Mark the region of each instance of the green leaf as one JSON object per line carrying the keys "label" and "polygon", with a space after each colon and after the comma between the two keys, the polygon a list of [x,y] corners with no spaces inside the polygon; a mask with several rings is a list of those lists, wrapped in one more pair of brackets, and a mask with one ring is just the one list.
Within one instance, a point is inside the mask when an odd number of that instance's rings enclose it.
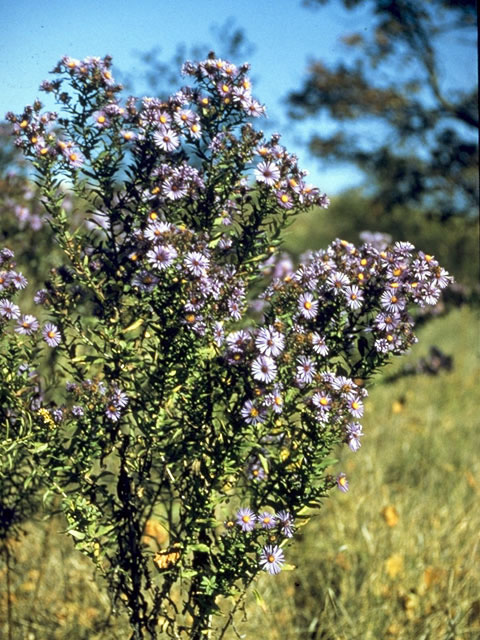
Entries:
{"label": "green leaf", "polygon": [[140,317],[134,322],[130,325],[121,331],[123,334],[133,331],[142,325],[145,319]]}
{"label": "green leaf", "polygon": [[258,452],[258,457],[261,463],[262,467],[267,474],[268,474],[269,470],[268,460],[266,458],[263,454],[259,453]]}
{"label": "green leaf", "polygon": [[205,544],[201,543],[196,543],[198,544],[189,545],[188,550],[197,551],[208,553],[210,550],[209,546]]}
{"label": "green leaf", "polygon": [[85,538],[85,534],[81,532],[74,530],[69,530],[68,529],[67,534],[72,535],[75,539],[80,540],[84,540]]}
{"label": "green leaf", "polygon": [[199,573],[195,570],[191,569],[181,570],[181,574],[183,578],[191,578],[197,575]]}

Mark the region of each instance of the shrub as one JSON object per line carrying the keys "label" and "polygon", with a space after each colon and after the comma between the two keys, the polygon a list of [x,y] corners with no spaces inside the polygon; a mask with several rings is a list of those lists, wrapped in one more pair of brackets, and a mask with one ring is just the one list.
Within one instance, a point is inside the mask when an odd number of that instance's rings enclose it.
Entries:
{"label": "shrub", "polygon": [[[35,296],[43,320],[21,312],[11,298],[22,278],[7,262],[2,275],[1,324],[5,345],[18,345],[11,377],[3,382],[10,394],[20,367],[37,367],[41,341],[51,360],[37,405],[26,395],[22,408],[30,418],[46,496],[59,495],[69,534],[79,549],[90,556],[107,581],[114,604],[121,603],[128,609],[134,637],[223,637],[248,588],[260,571],[278,574],[289,555],[283,550],[332,488],[349,489],[344,472],[331,474],[333,448],[344,442],[353,451],[359,449],[366,381],[394,354],[402,354],[415,340],[409,306],[434,304],[451,279],[433,258],[403,241],[381,250],[368,243],[360,247],[340,240],[311,255],[295,270],[275,259],[281,232],[297,214],[313,206],[327,207],[327,197],[305,182],[306,174],[274,135],[268,140],[249,123],[265,110],[251,95],[247,64],[239,67],[213,57],[197,64],[186,63],[182,71],[194,81],[165,101],[150,98],[121,100],[109,58],[62,59],[42,88],[56,97],[60,113],[43,112],[38,100],[20,115],[8,114],[18,144],[32,162],[50,223],[64,257]],[[11,429],[24,419],[20,411],[1,415]],[[71,190],[78,210],[68,213],[62,204]],[[20,429],[12,446],[21,447]]]}

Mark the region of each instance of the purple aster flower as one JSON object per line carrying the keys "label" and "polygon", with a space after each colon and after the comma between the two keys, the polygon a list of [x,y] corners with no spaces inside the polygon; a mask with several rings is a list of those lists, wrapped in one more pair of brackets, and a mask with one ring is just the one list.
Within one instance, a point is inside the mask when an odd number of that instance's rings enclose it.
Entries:
{"label": "purple aster flower", "polygon": [[252,510],[248,507],[243,507],[238,510],[236,517],[236,524],[241,527],[242,531],[249,532],[253,530],[255,526],[256,520],[256,516]]}
{"label": "purple aster flower", "polygon": [[10,276],[10,280],[9,283],[13,283],[14,287],[19,290],[23,289],[27,286],[28,282],[26,278],[20,273],[14,271],[10,271],[8,275]]}
{"label": "purple aster flower", "polygon": [[266,511],[259,514],[257,520],[263,529],[272,529],[278,524],[276,515]]}
{"label": "purple aster flower", "polygon": [[380,338],[375,341],[374,345],[376,350],[380,353],[384,353],[385,354],[393,350],[393,345],[388,342],[385,338]]}
{"label": "purple aster flower", "polygon": [[151,250],[147,252],[146,256],[151,265],[156,268],[162,270],[167,268],[172,265],[174,261],[178,254],[175,248],[171,245],[167,244],[168,245],[160,245],[156,246]]}
{"label": "purple aster flower", "polygon": [[132,278],[132,285],[139,287],[141,291],[151,292],[159,282],[159,278],[158,278],[150,272],[145,270],[142,270]]}
{"label": "purple aster flower", "polygon": [[222,323],[217,321],[214,326],[213,333],[213,335],[214,341],[217,346],[221,346],[224,342],[225,338],[224,328]]}
{"label": "purple aster flower", "polygon": [[155,243],[163,240],[164,236],[172,230],[172,224],[168,223],[157,220],[149,223],[146,228],[144,234],[147,239]]}
{"label": "purple aster flower", "polygon": [[10,284],[10,274],[4,271],[3,271],[1,272],[0,273],[0,291],[8,288]]}
{"label": "purple aster flower", "polygon": [[284,404],[281,387],[279,385],[275,385],[274,389],[273,389],[272,393],[266,395],[264,400],[266,405],[272,408],[273,412],[280,414],[283,410],[283,404]]}
{"label": "purple aster flower", "polygon": [[174,117],[175,122],[180,125],[185,125],[190,126],[196,122],[197,118],[196,114],[191,110],[185,108],[175,112]]}
{"label": "purple aster flower", "polygon": [[316,371],[315,366],[312,360],[306,356],[299,356],[297,359],[298,364],[296,372],[296,379],[299,384],[304,385],[311,383],[315,375]]}
{"label": "purple aster flower", "polygon": [[167,152],[171,152],[175,150],[179,145],[179,141],[178,137],[175,132],[171,129],[163,127],[160,131],[156,132],[153,136],[154,143],[161,149]]}
{"label": "purple aster flower", "polygon": [[277,201],[279,205],[280,206],[285,209],[291,209],[293,206],[293,201],[292,197],[286,192],[284,191],[280,191],[276,192]]}
{"label": "purple aster flower", "polygon": [[327,392],[323,391],[315,392],[312,397],[312,401],[313,405],[322,411],[327,411],[330,409],[332,401],[331,396]]}
{"label": "purple aster flower", "polygon": [[396,313],[391,313],[381,312],[374,318],[374,323],[379,330],[391,330],[395,329],[398,325],[400,321],[400,315]]}
{"label": "purple aster flower", "polygon": [[440,294],[440,290],[437,286],[435,282],[430,282],[423,285],[420,290],[417,291],[415,297],[416,302],[422,307],[426,305],[435,305],[438,301]]}
{"label": "purple aster flower", "polygon": [[72,407],[72,415],[74,415],[76,417],[80,417],[84,416],[84,411],[83,407],[79,406],[80,405],[76,405]]}
{"label": "purple aster flower", "polygon": [[110,124],[111,124],[106,112],[102,110],[100,110],[93,113],[92,116],[95,122],[95,125],[100,129],[106,128],[110,126]]}
{"label": "purple aster flower", "polygon": [[167,198],[171,200],[178,200],[184,197],[188,192],[187,185],[183,179],[179,176],[174,176],[167,179],[164,184],[162,190],[162,194]]}
{"label": "purple aster flower", "polygon": [[312,319],[316,316],[318,308],[318,301],[313,299],[313,295],[307,292],[300,295],[298,302],[298,307],[301,315],[307,319]]}
{"label": "purple aster flower", "polygon": [[242,350],[248,343],[250,339],[250,334],[245,330],[239,330],[229,334],[226,339],[228,345],[231,350],[237,352]]}
{"label": "purple aster flower", "polygon": [[111,398],[111,402],[117,406],[123,408],[127,406],[129,401],[127,394],[117,387],[113,391]]}
{"label": "purple aster flower", "polygon": [[20,316],[20,309],[17,305],[12,302],[5,299],[0,301],[0,315],[4,316],[7,320],[14,319],[18,319]]}
{"label": "purple aster flower", "polygon": [[361,418],[363,415],[364,411],[364,407],[362,401],[357,397],[355,397],[349,400],[349,412],[353,417],[357,418]]}
{"label": "purple aster flower", "polygon": [[42,331],[42,335],[48,346],[53,347],[57,347],[60,343],[62,338],[60,332],[58,328],[55,324],[51,323],[46,323]]}
{"label": "purple aster flower", "polygon": [[278,574],[281,570],[284,563],[284,554],[281,548],[276,545],[266,545],[263,549],[261,554],[259,563],[262,567],[265,570],[272,575]]}
{"label": "purple aster flower", "polygon": [[189,135],[195,139],[200,139],[202,134],[201,127],[199,123],[197,122],[193,122],[189,127]]}
{"label": "purple aster flower", "polygon": [[284,336],[272,327],[261,328],[258,333],[255,342],[256,346],[262,354],[273,357],[280,355],[284,347]]}
{"label": "purple aster flower", "polygon": [[343,273],[339,272],[335,272],[329,276],[327,280],[327,284],[331,287],[335,295],[341,291],[343,291],[348,287],[349,283],[349,278]]}
{"label": "purple aster flower", "polygon": [[240,303],[238,300],[230,299],[227,304],[229,312],[231,316],[234,320],[240,320],[242,316],[242,308]]}
{"label": "purple aster flower", "polygon": [[264,411],[255,404],[257,403],[253,400],[247,400],[244,404],[241,410],[241,414],[247,424],[255,425],[264,421]]}
{"label": "purple aster flower", "polygon": [[63,411],[61,408],[57,408],[53,410],[52,413],[54,420],[57,424],[62,422],[64,415]]}
{"label": "purple aster flower", "polygon": [[351,379],[344,376],[334,376],[331,381],[332,388],[337,391],[341,393],[343,397],[347,400],[354,399],[358,392],[358,387]]}
{"label": "purple aster flower", "polygon": [[244,98],[241,102],[242,106],[250,117],[259,117],[265,114],[265,107],[255,100],[250,98]]}
{"label": "purple aster flower", "polygon": [[136,138],[136,134],[132,131],[124,129],[120,131],[120,134],[125,142],[129,142],[135,140]]}
{"label": "purple aster flower", "polygon": [[115,404],[112,401],[111,403],[107,405],[107,407],[105,411],[105,414],[110,421],[116,422],[120,419],[121,415],[121,411],[119,407]]}
{"label": "purple aster flower", "polygon": [[209,265],[209,261],[208,257],[203,254],[199,252],[194,251],[188,253],[185,259],[185,264],[187,268],[193,275],[200,276],[206,273],[206,271]]}
{"label": "purple aster flower", "polygon": [[0,264],[7,262],[13,258],[14,258],[14,252],[7,248],[4,248],[0,250]]}
{"label": "purple aster flower", "polygon": [[255,379],[267,383],[271,382],[275,379],[277,372],[277,368],[275,362],[271,357],[262,355],[255,359],[252,364],[252,374]]}
{"label": "purple aster flower", "polygon": [[388,312],[393,313],[403,310],[405,306],[405,300],[399,296],[397,291],[385,291],[380,298],[380,305],[388,311]]}
{"label": "purple aster flower", "polygon": [[343,473],[338,474],[337,478],[336,479],[338,489],[344,493],[346,493],[349,489],[349,484],[345,473],[341,472]]}
{"label": "purple aster flower", "polygon": [[291,515],[288,511],[283,510],[276,513],[277,523],[279,524],[282,535],[289,538],[293,537],[294,533],[294,523],[293,519]]}
{"label": "purple aster flower", "polygon": [[347,430],[348,446],[352,452],[356,452],[361,446],[360,437],[363,437],[363,433],[361,424],[357,422],[348,423]]}
{"label": "purple aster flower", "polygon": [[357,285],[353,285],[345,288],[345,294],[348,307],[353,310],[357,310],[361,308],[363,300],[363,293]]}
{"label": "purple aster flower", "polygon": [[275,163],[269,162],[260,162],[257,166],[254,172],[255,177],[258,182],[262,182],[269,186],[273,186],[280,178],[280,171],[278,167]]}
{"label": "purple aster flower", "polygon": [[155,116],[156,120],[162,125],[166,126],[167,125],[171,122],[171,117],[169,113],[164,110],[162,110],[155,114]]}
{"label": "purple aster flower", "polygon": [[325,339],[316,332],[312,332],[311,337],[312,345],[314,352],[324,357],[328,355],[329,350],[326,344]]}
{"label": "purple aster flower", "polygon": [[16,332],[23,335],[31,335],[37,331],[39,327],[39,323],[37,319],[32,315],[22,315],[18,320],[17,326],[15,329]]}
{"label": "purple aster flower", "polygon": [[76,150],[71,147],[67,147],[63,154],[68,162],[72,168],[79,168],[86,161],[83,155],[80,151]]}
{"label": "purple aster flower", "polygon": [[263,467],[260,462],[255,462],[250,464],[248,468],[248,477],[255,481],[260,482],[265,479],[266,475],[265,471]]}

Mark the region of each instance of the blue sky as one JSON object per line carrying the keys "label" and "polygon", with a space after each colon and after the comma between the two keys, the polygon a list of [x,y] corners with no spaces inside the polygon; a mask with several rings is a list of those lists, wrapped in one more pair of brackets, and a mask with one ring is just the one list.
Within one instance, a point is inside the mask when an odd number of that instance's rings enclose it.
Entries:
{"label": "blue sky", "polygon": [[[359,182],[359,174],[347,167],[321,168],[298,141],[307,133],[301,126],[292,127],[285,118],[281,100],[289,90],[299,87],[309,59],[316,57],[328,63],[344,57],[346,51],[340,40],[341,36],[368,26],[366,9],[350,12],[342,9],[339,2],[332,2],[315,12],[301,7],[301,0],[157,0],[103,0],[61,0],[12,0],[2,6],[2,26],[0,30],[0,118],[9,110],[17,112],[39,95],[38,86],[63,54],[78,58],[93,55],[112,54],[115,69],[141,76],[142,68],[137,52],[145,52],[160,46],[165,62],[170,59],[179,43],[185,43],[188,48],[198,43],[216,44],[211,27],[224,25],[228,18],[233,18],[235,26],[242,27],[255,48],[249,58],[255,83],[254,94],[266,105],[272,127],[281,132],[284,144],[299,155],[303,167],[309,169],[311,181],[328,193],[334,194],[343,188]],[[455,81],[467,85],[475,72],[475,61],[467,59],[465,50],[455,41],[446,44],[445,70],[455,75]],[[328,120],[320,120],[315,126],[328,127]],[[135,88],[137,92],[146,91],[139,81]]]}

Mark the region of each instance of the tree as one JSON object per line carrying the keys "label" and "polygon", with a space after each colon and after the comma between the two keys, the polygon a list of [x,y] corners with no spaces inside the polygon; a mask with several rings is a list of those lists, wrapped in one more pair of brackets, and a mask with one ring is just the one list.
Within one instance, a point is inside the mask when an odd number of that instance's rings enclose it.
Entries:
{"label": "tree", "polygon": [[[454,214],[472,215],[478,204],[477,166],[478,92],[473,76],[471,86],[467,91],[454,85],[456,79],[443,77],[440,60],[446,37],[461,36],[465,43],[471,38],[473,61],[476,20],[476,3],[472,0],[432,0],[420,3],[415,0],[342,0],[345,7],[351,10],[369,7],[372,27],[367,32],[349,34],[342,39],[352,52],[352,62],[340,62],[330,67],[317,59],[311,63],[302,86],[288,95],[289,115],[296,119],[304,121],[326,113],[339,125],[332,134],[316,132],[308,142],[311,152],[326,161],[337,160],[355,164],[373,180],[373,202],[388,212],[398,205],[416,206],[445,219]],[[312,6],[325,5],[328,0],[306,0],[305,5]],[[370,125],[368,136],[362,126]]]}

